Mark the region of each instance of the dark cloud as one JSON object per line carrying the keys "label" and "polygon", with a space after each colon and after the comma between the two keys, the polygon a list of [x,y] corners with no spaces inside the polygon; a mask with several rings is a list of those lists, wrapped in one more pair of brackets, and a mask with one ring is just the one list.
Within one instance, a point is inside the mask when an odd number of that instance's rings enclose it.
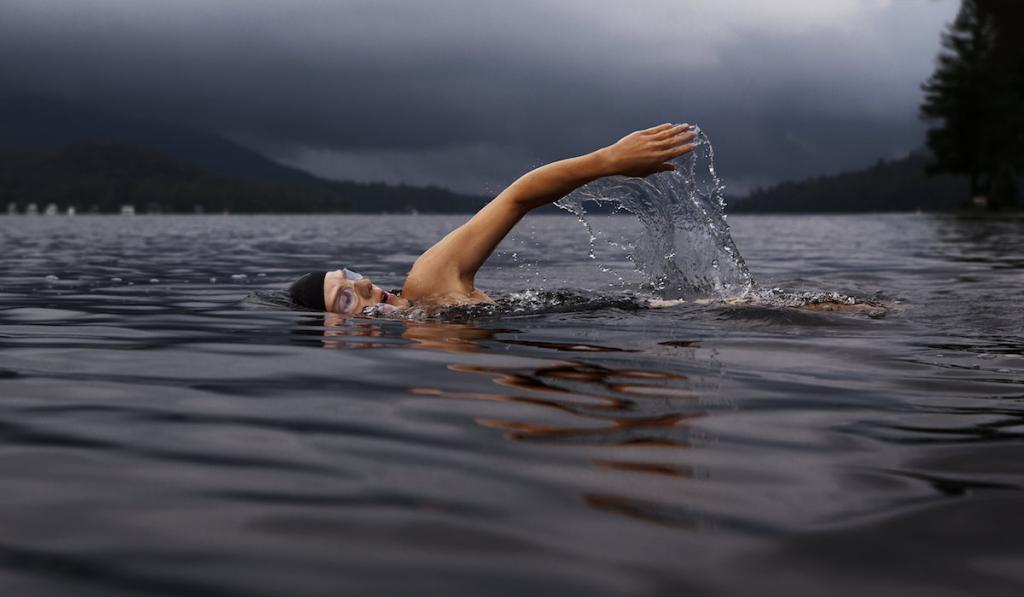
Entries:
{"label": "dark cloud", "polygon": [[695,121],[714,137],[722,170],[734,188],[861,165],[903,153],[922,144],[922,125],[915,119],[920,83],[930,71],[941,27],[956,11],[956,1],[838,0],[812,4],[801,0],[689,2],[527,2],[249,1],[149,3],[107,0],[6,0],[0,20],[0,78],[10,91],[60,97],[217,130],[294,164],[339,177],[443,184],[466,190],[493,191],[531,165],[604,144],[633,129],[665,121]]}

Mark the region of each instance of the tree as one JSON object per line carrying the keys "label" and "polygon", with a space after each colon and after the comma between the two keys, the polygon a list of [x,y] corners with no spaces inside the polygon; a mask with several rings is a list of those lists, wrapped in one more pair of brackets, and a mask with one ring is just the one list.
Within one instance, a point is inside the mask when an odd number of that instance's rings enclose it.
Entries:
{"label": "tree", "polygon": [[923,86],[925,98],[920,110],[922,118],[939,126],[928,131],[927,143],[936,160],[928,168],[931,173],[949,173],[966,175],[970,182],[970,194],[986,196],[994,209],[1014,203],[1018,192],[1015,180],[1024,169],[1024,50],[1020,40],[1024,23],[1024,4],[1018,0],[963,0],[957,17],[944,34],[935,72]]}

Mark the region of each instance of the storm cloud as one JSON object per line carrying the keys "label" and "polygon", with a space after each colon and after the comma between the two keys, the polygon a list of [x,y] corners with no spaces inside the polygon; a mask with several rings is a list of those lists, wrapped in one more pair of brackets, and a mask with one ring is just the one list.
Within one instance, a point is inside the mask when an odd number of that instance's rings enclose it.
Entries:
{"label": "storm cloud", "polygon": [[598,2],[581,0],[497,2],[459,1],[185,0],[163,3],[122,0],[5,0],[0,11],[0,93],[59,98],[217,131],[280,160],[334,178],[445,185],[461,191],[494,193],[530,166],[609,143],[629,131],[667,121],[697,123],[714,138],[721,171],[734,191],[789,178],[827,173],[905,154],[923,144],[923,126],[916,117],[921,82],[931,73],[942,27],[956,14],[956,0],[830,0],[826,2],[737,0]]}

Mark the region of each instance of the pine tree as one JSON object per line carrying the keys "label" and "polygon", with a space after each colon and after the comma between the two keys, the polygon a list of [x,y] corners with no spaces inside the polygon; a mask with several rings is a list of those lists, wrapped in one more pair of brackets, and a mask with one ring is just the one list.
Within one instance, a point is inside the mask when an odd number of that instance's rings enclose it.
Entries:
{"label": "pine tree", "polygon": [[934,74],[923,86],[925,100],[921,108],[921,117],[940,126],[928,130],[927,143],[935,158],[930,172],[960,174],[968,176],[972,196],[987,196],[992,207],[1002,207],[1014,203],[1017,193],[1015,179],[1024,169],[1024,54],[1020,37],[1024,13],[1018,0],[963,0],[956,19],[942,37],[942,46]]}

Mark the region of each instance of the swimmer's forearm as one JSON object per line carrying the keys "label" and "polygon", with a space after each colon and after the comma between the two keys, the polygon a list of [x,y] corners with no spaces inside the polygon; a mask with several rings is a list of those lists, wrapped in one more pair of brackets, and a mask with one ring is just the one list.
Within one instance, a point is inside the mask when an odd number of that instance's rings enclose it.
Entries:
{"label": "swimmer's forearm", "polygon": [[687,124],[673,125],[668,123],[629,134],[614,144],[585,155],[555,162],[531,171],[521,177],[497,197],[495,201],[506,201],[521,209],[522,213],[558,200],[585,184],[606,176],[619,175],[634,177],[644,177],[655,173],[675,170],[670,161],[693,150],[696,135]]}
{"label": "swimmer's forearm", "polygon": [[503,191],[494,201],[509,202],[525,213],[538,207],[557,201],[582,186],[597,179],[614,174],[614,168],[601,149],[585,155],[557,161],[535,169],[522,176]]}

